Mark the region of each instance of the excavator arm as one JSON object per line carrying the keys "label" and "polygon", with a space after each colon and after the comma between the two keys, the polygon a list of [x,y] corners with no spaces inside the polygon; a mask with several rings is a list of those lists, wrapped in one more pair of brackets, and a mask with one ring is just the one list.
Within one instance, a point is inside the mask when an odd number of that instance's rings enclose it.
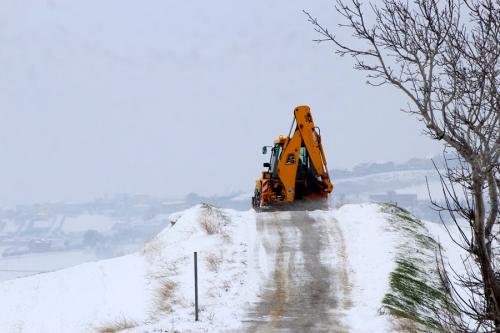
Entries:
{"label": "excavator arm", "polygon": [[327,163],[321,142],[321,135],[317,132],[308,106],[299,106],[294,111],[295,117],[297,124],[297,128],[301,135],[304,144],[309,154],[312,164],[316,171],[320,181],[324,186],[326,191],[329,193],[333,190],[333,185],[330,180],[327,168]]}
{"label": "excavator arm", "polygon": [[293,201],[295,198],[295,188],[299,158],[299,154],[301,147],[305,147],[312,165],[314,169],[316,178],[325,192],[330,193],[333,189],[333,185],[329,178],[326,159],[321,142],[320,134],[316,130],[309,106],[297,106],[294,111],[294,116],[296,124],[295,132],[292,137],[285,140],[282,153],[278,165],[277,172],[279,177],[284,185],[285,191],[285,201]]}

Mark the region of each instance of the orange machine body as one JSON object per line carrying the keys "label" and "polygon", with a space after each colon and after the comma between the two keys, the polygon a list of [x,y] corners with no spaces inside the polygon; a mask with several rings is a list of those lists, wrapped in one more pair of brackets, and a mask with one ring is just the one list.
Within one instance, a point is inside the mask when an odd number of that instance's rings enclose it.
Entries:
{"label": "orange machine body", "polygon": [[[262,172],[261,178],[257,180],[252,204],[255,209],[259,210],[263,208],[277,208],[283,206],[288,206],[292,203],[311,204],[322,207],[326,205],[329,193],[333,191],[333,185],[330,180],[327,168],[327,163],[321,141],[319,129],[315,126],[309,106],[299,106],[294,109],[294,116],[295,130],[287,137],[280,135],[271,148],[270,162],[263,165],[269,169]],[[267,147],[263,147],[263,153],[267,153]]]}

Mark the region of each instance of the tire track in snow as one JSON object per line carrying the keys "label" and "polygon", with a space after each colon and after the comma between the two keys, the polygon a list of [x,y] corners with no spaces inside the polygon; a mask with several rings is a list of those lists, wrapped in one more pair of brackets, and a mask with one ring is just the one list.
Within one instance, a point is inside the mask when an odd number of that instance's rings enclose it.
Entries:
{"label": "tire track in snow", "polygon": [[350,291],[345,246],[341,232],[335,220],[325,216],[313,218],[303,211],[289,212],[261,213],[257,215],[257,229],[263,243],[268,260],[274,260],[274,270],[261,293],[258,301],[250,307],[242,331],[250,332],[348,332],[348,328],[342,324],[343,311],[350,306]]}

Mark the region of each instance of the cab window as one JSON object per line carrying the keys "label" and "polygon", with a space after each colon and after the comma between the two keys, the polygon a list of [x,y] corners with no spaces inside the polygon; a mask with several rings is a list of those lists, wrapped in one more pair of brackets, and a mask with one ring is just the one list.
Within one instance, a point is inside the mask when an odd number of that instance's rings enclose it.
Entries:
{"label": "cab window", "polygon": [[276,177],[277,175],[277,167],[281,154],[283,146],[282,144],[276,144],[272,149],[272,153],[270,163],[270,172],[272,173],[273,177]]}

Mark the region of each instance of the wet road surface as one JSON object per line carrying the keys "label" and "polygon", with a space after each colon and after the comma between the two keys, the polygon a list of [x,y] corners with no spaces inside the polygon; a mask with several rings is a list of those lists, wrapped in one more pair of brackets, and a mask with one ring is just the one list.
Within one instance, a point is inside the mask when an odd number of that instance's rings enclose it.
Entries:
{"label": "wet road surface", "polygon": [[268,259],[274,260],[274,269],[260,294],[259,300],[249,308],[243,327],[243,332],[349,332],[348,328],[342,324],[343,310],[350,307],[349,291],[350,287],[345,248],[341,232],[335,220],[326,216],[313,218],[305,211],[261,213],[257,214],[257,227],[264,249],[260,249]]}

